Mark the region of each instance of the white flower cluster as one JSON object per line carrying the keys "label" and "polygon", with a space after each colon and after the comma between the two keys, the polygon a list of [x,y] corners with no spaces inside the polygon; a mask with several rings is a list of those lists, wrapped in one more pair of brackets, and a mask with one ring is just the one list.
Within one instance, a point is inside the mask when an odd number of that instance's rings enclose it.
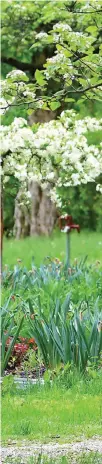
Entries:
{"label": "white flower cluster", "polygon": [[[75,74],[78,78],[78,64],[76,68],[75,67],[72,58],[76,53],[77,51],[81,53],[85,53],[85,49],[87,51],[91,46],[95,38],[91,35],[86,34],[81,31],[73,31],[70,25],[60,21],[60,22],[55,24],[53,27],[52,33],[51,38],[52,36],[53,41],[56,45],[57,50],[52,58],[47,59],[46,66],[45,75],[47,79],[48,79],[55,76],[58,72],[60,76],[63,75],[66,80],[67,76],[67,72],[69,77],[69,68],[73,67],[73,79],[75,76]],[[47,36],[50,37],[50,34]],[[81,67],[81,63],[79,62],[80,63],[80,67]]]}
{"label": "white flower cluster", "polygon": [[36,39],[39,39],[41,42],[42,39],[46,39],[48,36],[48,34],[42,31],[40,32],[37,34],[36,33],[36,37],[35,35]]}
{"label": "white flower cluster", "polygon": [[6,114],[4,113],[7,111],[8,107],[7,101],[3,98],[0,98],[0,115]]}
{"label": "white flower cluster", "polygon": [[5,101],[3,106],[2,101],[1,99],[1,107],[3,107],[4,107],[4,110],[3,112],[2,108],[1,108],[2,112],[3,115],[6,111],[12,104],[15,100],[16,99],[23,98],[30,99],[33,101],[35,98],[35,94],[30,85],[28,87],[28,77],[23,71],[19,70],[13,70],[6,75],[6,79],[5,80],[1,80],[2,97]]}
{"label": "white flower cluster", "polygon": [[97,184],[96,189],[96,191],[100,192],[102,195],[102,185],[101,184]]}
{"label": "white flower cluster", "polygon": [[63,50],[63,51],[58,52],[56,51],[54,56],[52,58],[48,58],[46,61],[46,68],[44,71],[45,76],[47,80],[50,78],[55,76],[57,71],[60,75],[63,75],[64,79],[66,79],[70,77],[70,72],[73,78],[73,72],[75,72],[77,73],[77,69],[76,71],[73,69],[72,63],[70,59],[71,58],[66,57],[64,49]]}
{"label": "white flower cluster", "polygon": [[102,4],[101,2],[98,1],[100,0],[95,1],[97,0],[90,0],[92,1],[87,0],[89,1],[82,2],[82,6],[80,12],[82,9],[83,13],[85,11],[89,11],[90,13],[90,9],[92,11],[93,9],[93,14],[95,9],[95,13],[97,9],[101,8]]}
{"label": "white flower cluster", "polygon": [[30,97],[28,98],[34,100],[35,98],[35,93],[34,93],[27,89],[27,90],[24,91],[23,94],[24,97]]}
{"label": "white flower cluster", "polygon": [[[81,50],[82,49],[84,45],[87,49],[91,45],[93,41],[93,37],[92,36],[88,36],[82,32],[77,31],[73,31],[71,27],[68,24],[59,22],[53,26],[53,30],[52,32],[53,36],[54,36],[56,32],[60,40],[60,44],[61,42],[63,45],[64,39],[66,43],[66,39],[68,42],[68,44],[70,39],[70,45],[74,51],[75,49],[75,45],[76,43],[76,47]],[[73,47],[74,45],[74,49]]]}
{"label": "white flower cluster", "polygon": [[60,120],[54,120],[39,126],[36,133],[33,133],[32,129],[27,126],[27,122],[22,118],[15,118],[13,123],[9,126],[1,126],[1,150],[3,165],[3,173],[4,183],[7,182],[9,175],[14,175],[22,184],[27,186],[29,181],[34,180],[38,182],[45,188],[49,183],[51,194],[51,198],[61,206],[61,201],[58,195],[62,186],[65,187],[86,184],[89,182],[96,182],[97,190],[102,194],[102,187],[99,183],[98,177],[102,172],[102,156],[101,143],[99,148],[93,145],[89,146],[85,134],[88,130],[95,131],[102,129],[102,120],[88,117],[82,120],[78,120],[75,112],[70,110],[61,113]]}
{"label": "white flower cluster", "polygon": [[26,75],[23,71],[19,70],[15,69],[17,70],[13,70],[6,75],[6,79],[10,78],[13,79],[20,77],[20,79],[21,81],[21,78],[25,78]]}
{"label": "white flower cluster", "polygon": [[64,31],[62,32],[68,31],[68,32],[72,31],[71,27],[69,25],[65,23],[59,22],[60,23],[56,23],[53,27],[53,31],[62,31],[60,32]]}
{"label": "white flower cluster", "polygon": [[48,58],[47,61],[49,64],[52,63],[58,63],[56,62],[61,63],[63,63],[61,62],[66,61],[66,59],[65,55],[61,52],[60,53],[56,53],[52,58]]}
{"label": "white flower cluster", "polygon": [[9,81],[14,82],[16,81],[21,83],[22,86],[22,82],[27,82],[28,80],[28,78],[24,71],[22,71],[19,69],[13,69],[13,71],[10,71],[6,76],[6,80],[4,82],[6,86],[6,81],[11,82]]}

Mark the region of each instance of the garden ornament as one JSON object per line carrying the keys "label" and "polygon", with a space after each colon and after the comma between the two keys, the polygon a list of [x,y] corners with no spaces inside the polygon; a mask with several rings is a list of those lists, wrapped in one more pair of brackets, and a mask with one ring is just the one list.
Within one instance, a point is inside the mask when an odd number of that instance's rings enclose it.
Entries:
{"label": "garden ornament", "polygon": [[69,269],[70,265],[70,234],[71,230],[76,229],[79,234],[80,230],[80,226],[78,224],[74,224],[73,221],[72,216],[67,214],[65,215],[63,215],[59,217],[59,226],[61,231],[65,233],[66,233],[66,264],[68,267]]}

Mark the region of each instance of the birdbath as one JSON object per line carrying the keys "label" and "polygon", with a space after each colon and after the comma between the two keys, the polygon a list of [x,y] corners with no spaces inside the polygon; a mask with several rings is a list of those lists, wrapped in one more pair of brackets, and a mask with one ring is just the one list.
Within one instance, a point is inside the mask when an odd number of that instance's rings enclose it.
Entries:
{"label": "birdbath", "polygon": [[73,220],[71,215],[65,214],[67,215],[63,215],[59,217],[59,226],[61,231],[65,233],[66,233],[66,266],[69,267],[70,267],[70,234],[71,230],[77,230],[78,234],[80,231],[80,226],[78,224],[74,224],[73,221]]}

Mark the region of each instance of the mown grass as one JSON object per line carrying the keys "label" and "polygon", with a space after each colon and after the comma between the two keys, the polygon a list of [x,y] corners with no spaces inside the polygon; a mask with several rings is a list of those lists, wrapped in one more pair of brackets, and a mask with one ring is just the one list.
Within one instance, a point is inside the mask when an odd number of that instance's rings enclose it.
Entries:
{"label": "mown grass", "polygon": [[[8,239],[4,238],[3,265],[7,264],[12,267],[14,266],[19,258],[22,260],[22,264],[30,268],[31,264],[32,257],[34,257],[36,265],[40,265],[43,261],[46,256],[50,256],[52,258],[56,257],[61,260],[65,259],[66,242],[66,238],[64,234],[59,231],[54,231],[50,237],[30,237],[23,239],[17,240],[13,239]],[[79,260],[87,255],[88,257],[88,262],[92,263],[98,260],[102,261],[102,234],[97,232],[92,232],[85,230],[87,231],[81,231],[80,235],[75,232],[71,232],[71,259],[72,263],[75,258]]]}
{"label": "mown grass", "polygon": [[97,373],[95,378],[90,380],[84,379],[81,374],[78,381],[78,374],[75,382],[75,377],[73,377],[73,385],[68,389],[63,385],[61,386],[56,383],[52,385],[45,384],[45,386],[37,386],[30,387],[26,390],[12,390],[8,392],[4,390],[2,401],[2,437],[3,441],[16,438],[20,440],[26,438],[32,440],[38,440],[41,442],[47,442],[51,440],[59,440],[59,442],[71,441],[73,439],[77,439],[80,437],[91,437],[94,435],[101,435],[102,423],[102,397],[101,393],[102,385],[102,375],[101,371]]}

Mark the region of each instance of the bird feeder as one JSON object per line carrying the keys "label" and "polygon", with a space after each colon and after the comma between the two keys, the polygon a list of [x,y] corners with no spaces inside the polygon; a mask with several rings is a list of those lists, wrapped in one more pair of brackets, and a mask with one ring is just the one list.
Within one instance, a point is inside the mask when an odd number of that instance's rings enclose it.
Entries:
{"label": "bird feeder", "polygon": [[77,230],[78,234],[80,231],[80,226],[78,224],[74,224],[73,221],[72,216],[67,214],[65,215],[63,215],[59,217],[59,226],[61,231],[65,233],[66,233],[66,264],[69,268],[70,266],[70,234],[71,230]]}

